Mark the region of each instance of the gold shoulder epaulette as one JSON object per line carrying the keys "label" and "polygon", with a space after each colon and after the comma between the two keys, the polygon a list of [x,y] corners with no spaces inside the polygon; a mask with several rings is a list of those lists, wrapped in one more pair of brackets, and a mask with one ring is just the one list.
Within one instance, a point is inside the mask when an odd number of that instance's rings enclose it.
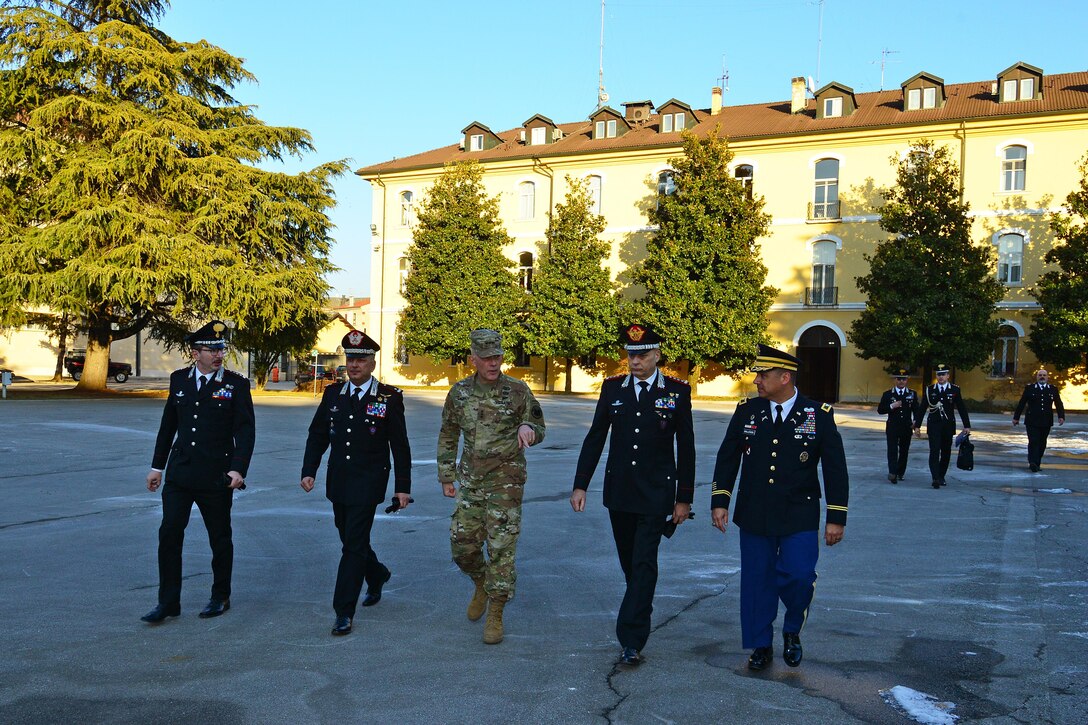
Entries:
{"label": "gold shoulder epaulette", "polygon": [[825,403],[821,405],[821,410],[825,412],[831,412],[832,410],[832,405],[830,404]]}

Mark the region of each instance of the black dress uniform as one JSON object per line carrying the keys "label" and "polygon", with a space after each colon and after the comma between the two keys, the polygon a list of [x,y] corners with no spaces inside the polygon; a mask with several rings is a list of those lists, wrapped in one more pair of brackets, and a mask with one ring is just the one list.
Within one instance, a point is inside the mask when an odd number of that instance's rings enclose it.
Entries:
{"label": "black dress uniform", "polygon": [[[929,465],[934,489],[944,484],[951,457],[952,440],[956,432],[955,412],[958,411],[965,428],[970,428],[969,414],[963,401],[960,387],[950,383],[941,384],[935,383],[924,389],[916,415],[915,426],[920,427],[922,419],[927,416],[927,435],[929,446]],[[937,369],[937,373],[949,371],[947,366],[940,365]]]}
{"label": "black dress uniform", "polygon": [[[908,455],[913,433],[914,418],[919,404],[918,395],[903,382],[902,386],[898,384],[894,387],[884,392],[878,406],[878,414],[887,415],[886,426],[888,477],[890,481],[902,480],[906,471]],[[894,408],[890,407],[896,402],[900,402],[900,407]],[[896,377],[899,378],[907,372],[901,370]]]}
{"label": "black dress uniform", "polygon": [[[180,601],[184,534],[193,504],[198,506],[207,530],[212,553],[212,581],[211,598],[214,602],[228,602],[231,592],[233,549],[230,515],[234,490],[229,487],[228,471],[235,471],[245,477],[255,443],[255,419],[249,381],[240,374],[221,368],[197,389],[198,370],[195,366],[173,371],[155,446],[152,469],[165,471],[165,484],[162,490],[163,517],[159,532],[158,558],[160,579],[159,605],[166,608],[175,607]],[[191,338],[193,345],[206,344],[199,329]]]}
{"label": "black dress uniform", "polygon": [[[395,470],[394,492],[409,494],[411,487],[411,453],[406,429],[402,391],[372,377],[363,383],[358,397],[349,394],[353,386],[350,381],[327,386],[309,429],[302,469],[302,477],[316,477],[323,453],[331,447],[327,468],[326,497],[333,503],[334,519],[343,546],[333,600],[334,609],[338,617],[353,618],[364,580],[370,589],[378,589],[389,577],[389,570],[378,559],[369,542],[376,507],[385,500],[390,472],[390,456]],[[377,344],[363,334],[371,349],[376,352]],[[352,350],[345,337],[345,352]]]}
{"label": "black dress uniform", "polygon": [[[798,393],[781,423],[776,424],[771,401],[760,398],[740,402],[731,419],[717,456],[713,479],[711,508],[729,509],[739,470],[741,486],[736,498],[732,520],[741,530],[742,577],[741,592],[741,617],[743,648],[750,649],[770,647],[780,598],[786,607],[782,632],[797,635],[803,626],[813,596],[822,498],[818,467],[822,469],[827,524],[845,525],[848,511],[849,481],[843,444],[834,419],[832,405],[818,403]],[[752,370],[796,369],[797,359],[763,345]]]}
{"label": "black dress uniform", "polygon": [[[652,604],[658,576],[657,553],[663,532],[676,503],[692,503],[694,490],[695,452],[690,385],[657,371],[641,384],[632,374],[609,377],[604,381],[591,425],[583,443],[575,473],[574,489],[587,490],[611,430],[604,480],[604,504],[609,510],[618,557],[626,580],[626,591],[617,617],[616,631],[621,647],[638,651],[644,647],[650,632]],[[632,325],[640,342],[655,347],[661,340],[654,332]],[[639,352],[634,347],[628,337],[628,351]],[[636,388],[646,388],[636,396]]]}
{"label": "black dress uniform", "polygon": [[1026,410],[1025,425],[1028,438],[1028,461],[1032,472],[1040,470],[1042,456],[1045,451],[1049,434],[1054,422],[1054,412],[1056,408],[1058,418],[1064,420],[1065,416],[1064,407],[1057,388],[1049,383],[1037,382],[1026,386],[1018,403],[1013,415],[1014,424],[1018,423],[1021,416]]}

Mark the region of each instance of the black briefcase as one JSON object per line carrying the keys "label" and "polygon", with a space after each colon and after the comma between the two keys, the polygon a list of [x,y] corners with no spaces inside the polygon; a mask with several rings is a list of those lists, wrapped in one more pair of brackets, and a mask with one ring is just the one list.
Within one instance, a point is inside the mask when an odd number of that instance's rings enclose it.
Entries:
{"label": "black briefcase", "polygon": [[969,437],[965,437],[959,445],[956,463],[956,468],[968,471],[973,470],[974,464],[973,458],[974,444],[970,441]]}

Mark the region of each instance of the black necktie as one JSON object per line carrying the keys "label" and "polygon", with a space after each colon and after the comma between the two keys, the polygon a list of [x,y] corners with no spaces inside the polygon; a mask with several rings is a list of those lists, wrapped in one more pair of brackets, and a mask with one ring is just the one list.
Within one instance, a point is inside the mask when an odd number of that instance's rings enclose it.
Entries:
{"label": "black necktie", "polygon": [[354,398],[354,402],[357,403],[361,402],[362,396],[362,387],[355,387],[352,397]]}
{"label": "black necktie", "polygon": [[640,389],[638,399],[641,402],[648,389],[649,385],[648,381],[640,381],[638,385]]}
{"label": "black necktie", "polygon": [[197,391],[199,392],[207,383],[207,376],[203,375],[198,376]]}
{"label": "black necktie", "polygon": [[776,404],[775,407],[776,412],[775,421],[774,421],[776,426],[780,425],[783,420],[782,416],[783,410],[783,406],[780,404]]}

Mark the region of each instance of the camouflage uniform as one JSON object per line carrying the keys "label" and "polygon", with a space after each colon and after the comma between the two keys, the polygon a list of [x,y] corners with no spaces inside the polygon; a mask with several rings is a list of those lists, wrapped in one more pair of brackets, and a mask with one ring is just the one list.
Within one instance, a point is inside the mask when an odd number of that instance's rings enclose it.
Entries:
{"label": "camouflage uniform", "polygon": [[[521,505],[526,474],[525,452],[518,447],[517,432],[521,424],[529,425],[535,433],[534,446],[545,438],[545,424],[540,406],[526,384],[502,373],[494,384],[483,383],[474,375],[455,384],[447,395],[443,410],[437,457],[439,481],[444,484],[456,483],[458,487],[451,527],[451,548],[453,559],[462,571],[474,579],[485,578],[485,592],[491,600],[507,600],[513,596],[516,578],[514,561],[521,520]],[[464,439],[461,461],[457,462],[458,442],[463,433]],[[484,560],[483,545],[486,538],[489,562]]]}

